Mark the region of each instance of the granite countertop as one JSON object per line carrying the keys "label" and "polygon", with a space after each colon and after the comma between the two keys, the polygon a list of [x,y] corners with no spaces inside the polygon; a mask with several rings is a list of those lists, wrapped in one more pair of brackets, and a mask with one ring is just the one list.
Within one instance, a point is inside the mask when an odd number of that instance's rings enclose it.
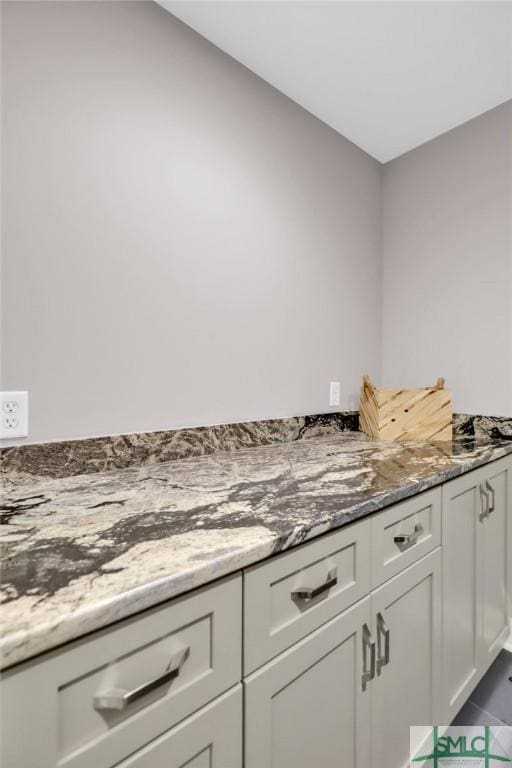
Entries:
{"label": "granite countertop", "polygon": [[347,432],[332,436],[115,471],[53,479],[8,472],[4,479],[1,534],[0,647],[2,666],[7,667],[263,559],[512,452],[512,441],[460,438],[448,443],[379,443],[359,433]]}

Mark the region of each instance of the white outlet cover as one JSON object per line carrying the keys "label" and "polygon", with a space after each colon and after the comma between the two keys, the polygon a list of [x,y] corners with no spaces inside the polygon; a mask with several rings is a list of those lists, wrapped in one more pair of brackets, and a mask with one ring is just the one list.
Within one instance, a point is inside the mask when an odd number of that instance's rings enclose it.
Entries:
{"label": "white outlet cover", "polygon": [[329,406],[340,406],[340,382],[330,382],[330,397]]}
{"label": "white outlet cover", "polygon": [[28,436],[28,391],[9,391],[0,393],[0,439],[5,439]]}

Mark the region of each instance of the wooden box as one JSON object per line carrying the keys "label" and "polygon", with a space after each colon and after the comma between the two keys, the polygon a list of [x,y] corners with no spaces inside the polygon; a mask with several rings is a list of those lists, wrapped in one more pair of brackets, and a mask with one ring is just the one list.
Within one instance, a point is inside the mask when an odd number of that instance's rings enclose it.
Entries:
{"label": "wooden box", "polygon": [[375,387],[369,376],[365,375],[361,389],[359,417],[359,429],[376,439],[396,441],[417,440],[443,441],[452,439],[452,404],[451,393],[444,389],[444,378],[439,378],[435,386],[422,389],[388,389]]}

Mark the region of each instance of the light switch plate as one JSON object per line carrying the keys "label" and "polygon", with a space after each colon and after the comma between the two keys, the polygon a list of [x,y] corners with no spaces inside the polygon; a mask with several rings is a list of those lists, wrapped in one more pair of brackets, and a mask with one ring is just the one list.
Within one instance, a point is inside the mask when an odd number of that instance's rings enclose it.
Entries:
{"label": "light switch plate", "polygon": [[9,391],[0,393],[0,439],[4,439],[28,436],[28,391]]}

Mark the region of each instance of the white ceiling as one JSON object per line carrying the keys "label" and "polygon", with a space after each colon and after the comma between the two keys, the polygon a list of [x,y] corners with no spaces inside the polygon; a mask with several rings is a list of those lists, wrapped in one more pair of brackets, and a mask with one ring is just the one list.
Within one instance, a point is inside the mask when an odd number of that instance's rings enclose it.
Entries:
{"label": "white ceiling", "polygon": [[259,0],[251,2],[236,0],[159,0],[161,5],[219,47],[380,161],[385,162],[512,98],[512,2],[474,2],[355,1]]}

